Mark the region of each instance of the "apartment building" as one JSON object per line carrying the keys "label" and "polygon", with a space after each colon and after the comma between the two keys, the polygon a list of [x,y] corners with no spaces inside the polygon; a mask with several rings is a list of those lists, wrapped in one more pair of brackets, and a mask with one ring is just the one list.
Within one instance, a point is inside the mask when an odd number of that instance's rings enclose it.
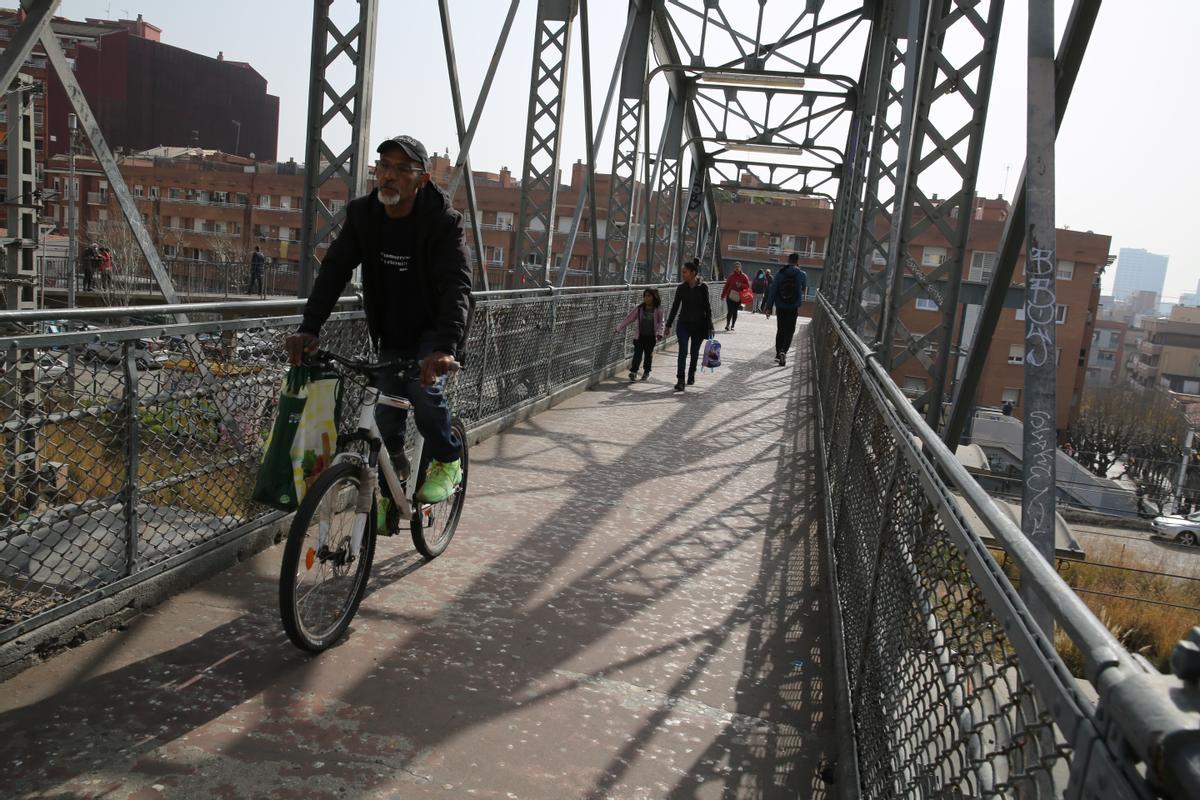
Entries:
{"label": "apartment building", "polygon": [[1142,323],[1146,336],[1138,347],[1132,370],[1132,379],[1141,385],[1189,395],[1200,395],[1200,308],[1175,306],[1167,319],[1147,319]]}
{"label": "apartment building", "polygon": [[1114,320],[1096,319],[1088,360],[1085,384],[1090,386],[1107,387],[1118,385],[1125,381],[1125,344],[1127,325],[1123,322]]}

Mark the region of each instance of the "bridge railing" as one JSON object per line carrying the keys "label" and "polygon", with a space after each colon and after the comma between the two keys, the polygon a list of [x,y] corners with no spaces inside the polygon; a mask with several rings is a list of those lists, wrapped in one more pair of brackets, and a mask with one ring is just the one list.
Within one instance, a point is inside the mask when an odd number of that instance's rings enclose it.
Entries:
{"label": "bridge railing", "polygon": [[[925,423],[864,344],[821,295],[812,328],[816,368],[821,460],[839,642],[837,665],[847,717],[848,780],[866,797],[1151,797],[1164,788],[1170,797],[1200,797],[1200,695],[1196,683],[1200,664],[1180,664],[1191,683],[1158,673],[1143,659],[1128,652],[1040,556]],[[989,553],[983,535],[995,541],[1054,614],[1055,632],[1042,632],[1030,617],[1009,576]],[[1072,649],[1083,674],[1072,675],[1059,653]]]}
{"label": "bridge railing", "polygon": [[[249,497],[286,368],[282,340],[297,328],[300,302],[295,299],[183,305],[193,320],[187,324],[92,329],[86,322],[169,314],[178,307],[139,307],[0,313],[0,333],[18,325],[30,333],[0,336],[0,624],[0,649],[27,633],[283,518]],[[452,408],[473,429],[501,427],[567,387],[585,385],[626,360],[629,332],[616,333],[617,322],[641,299],[642,286],[481,293],[467,349],[468,368],[447,388]],[[323,329],[323,345],[341,352],[363,352],[368,338],[362,312],[347,297]],[[74,331],[40,334],[47,318]],[[672,302],[674,287],[661,285],[664,304]]]}

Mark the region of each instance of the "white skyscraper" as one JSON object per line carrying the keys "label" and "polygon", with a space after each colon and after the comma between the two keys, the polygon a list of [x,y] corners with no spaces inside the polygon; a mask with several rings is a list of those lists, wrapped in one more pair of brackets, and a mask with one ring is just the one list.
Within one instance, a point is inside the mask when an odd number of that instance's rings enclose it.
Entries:
{"label": "white skyscraper", "polygon": [[1157,255],[1142,249],[1121,248],[1119,252],[1112,297],[1116,300],[1126,299],[1139,291],[1152,291],[1160,298],[1162,297],[1169,257],[1165,255]]}

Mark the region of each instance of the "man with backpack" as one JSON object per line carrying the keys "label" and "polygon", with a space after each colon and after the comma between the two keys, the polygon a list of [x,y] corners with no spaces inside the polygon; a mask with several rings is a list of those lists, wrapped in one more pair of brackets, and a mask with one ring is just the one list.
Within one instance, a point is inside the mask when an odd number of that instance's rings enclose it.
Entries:
{"label": "man with backpack", "polygon": [[776,361],[781,366],[786,366],[786,354],[790,346],[794,335],[799,309],[806,295],[807,285],[807,274],[798,267],[799,253],[791,253],[788,258],[788,264],[779,272],[769,288],[765,308],[765,315],[768,320],[774,308],[777,314]]}

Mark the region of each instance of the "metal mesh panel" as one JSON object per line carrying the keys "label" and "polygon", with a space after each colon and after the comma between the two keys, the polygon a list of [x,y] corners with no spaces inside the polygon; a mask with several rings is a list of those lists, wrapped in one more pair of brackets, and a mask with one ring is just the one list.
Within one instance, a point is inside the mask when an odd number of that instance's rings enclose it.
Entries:
{"label": "metal mesh panel", "polygon": [[[298,317],[272,317],[66,334],[0,337],[5,356],[0,381],[0,465],[5,487],[0,506],[0,642],[66,612],[67,604],[172,559],[188,558],[194,549],[279,515],[249,498],[286,370],[282,339],[296,328]],[[472,428],[625,361],[631,350],[631,333],[616,333],[617,322],[641,299],[641,286],[600,289],[482,294],[466,350],[467,369],[447,386],[451,409]],[[322,347],[346,354],[366,354],[370,344],[360,312],[339,312],[322,330]],[[339,429],[352,428],[361,385],[346,383]],[[659,287],[666,305],[673,299],[673,287]],[[125,353],[130,353],[134,370],[126,374]]]}
{"label": "metal mesh panel", "polygon": [[[951,499],[958,487],[944,484],[936,468],[878,379],[850,349],[848,328],[836,328],[822,306],[812,327],[826,450],[825,473],[833,516],[829,525],[844,645],[844,672],[851,700],[853,743],[863,798],[959,797],[1059,797],[1080,790],[1080,780],[1121,797],[1145,796],[1146,787],[1125,756],[1076,766],[1074,745],[1090,750],[1104,747],[1094,703],[1081,703],[1075,683],[1035,630],[1012,609],[1022,608],[1015,591]],[[1062,730],[1085,736],[1068,744]],[[1088,771],[1110,769],[1102,781]]]}

